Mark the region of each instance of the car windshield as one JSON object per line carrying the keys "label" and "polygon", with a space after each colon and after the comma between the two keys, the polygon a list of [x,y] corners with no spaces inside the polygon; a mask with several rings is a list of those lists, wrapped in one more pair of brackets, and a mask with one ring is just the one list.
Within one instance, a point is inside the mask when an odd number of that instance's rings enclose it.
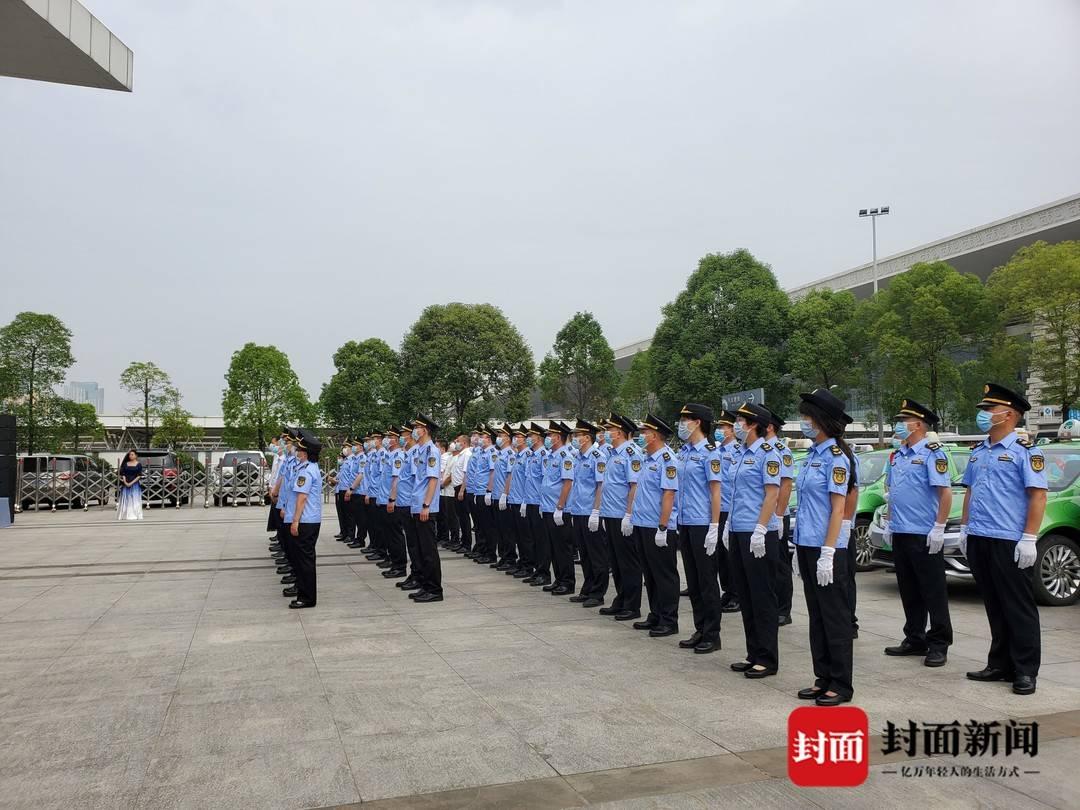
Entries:
{"label": "car windshield", "polygon": [[951,455],[956,470],[956,474],[953,480],[953,484],[960,484],[962,480],[970,459],[970,453],[965,449],[954,449]]}
{"label": "car windshield", "polygon": [[56,458],[51,460],[50,465],[50,470],[57,472],[70,472],[73,468],[74,464],[74,460],[70,458]]}
{"label": "car windshield", "polygon": [[223,457],[221,463],[221,467],[234,467],[241,463],[250,463],[258,465],[263,461],[261,454],[254,452],[236,452],[232,453],[226,453]]}
{"label": "car windshield", "polygon": [[1060,491],[1069,487],[1080,475],[1080,444],[1075,447],[1044,447],[1043,451],[1045,458],[1045,470],[1049,491]]}
{"label": "car windshield", "polygon": [[174,465],[168,464],[169,458],[168,456],[149,456],[145,457],[140,457],[139,460],[145,469],[150,467],[159,468]]}
{"label": "car windshield", "polygon": [[891,450],[879,450],[858,455],[859,469],[859,479],[858,483],[860,487],[867,487],[878,481],[883,475]]}

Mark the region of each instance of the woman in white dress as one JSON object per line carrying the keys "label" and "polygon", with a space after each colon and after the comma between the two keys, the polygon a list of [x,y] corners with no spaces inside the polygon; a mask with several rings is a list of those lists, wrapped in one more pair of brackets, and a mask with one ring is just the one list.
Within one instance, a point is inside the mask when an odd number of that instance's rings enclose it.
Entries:
{"label": "woman in white dress", "polygon": [[142,520],[142,493],[140,481],[143,469],[136,452],[132,449],[120,466],[120,492],[117,505],[118,515],[118,520]]}

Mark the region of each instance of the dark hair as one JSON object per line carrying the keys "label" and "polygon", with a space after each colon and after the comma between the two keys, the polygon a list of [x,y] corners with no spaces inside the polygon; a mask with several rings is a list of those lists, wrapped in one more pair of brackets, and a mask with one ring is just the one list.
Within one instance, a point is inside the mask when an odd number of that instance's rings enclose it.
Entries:
{"label": "dark hair", "polygon": [[804,401],[799,404],[799,413],[812,419],[828,437],[835,439],[837,444],[848,460],[850,472],[848,486],[848,492],[858,485],[857,476],[857,470],[852,451],[843,436],[846,427],[845,423],[838,418],[828,413],[814,403]]}
{"label": "dark hair", "polygon": [[135,449],[131,449],[126,453],[124,458],[125,462],[129,460],[129,458],[133,453],[135,457],[135,461],[138,461],[138,454]]}

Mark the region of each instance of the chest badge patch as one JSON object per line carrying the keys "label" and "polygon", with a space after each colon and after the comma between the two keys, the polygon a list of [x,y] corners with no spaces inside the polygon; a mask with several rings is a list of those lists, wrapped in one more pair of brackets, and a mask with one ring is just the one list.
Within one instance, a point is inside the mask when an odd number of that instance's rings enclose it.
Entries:
{"label": "chest badge patch", "polygon": [[641,468],[641,461],[639,460],[635,459],[631,461],[631,469],[635,472],[639,472]]}
{"label": "chest badge patch", "polygon": [[946,459],[940,458],[935,460],[935,469],[937,473],[943,474],[947,472],[948,467]]}
{"label": "chest badge patch", "polygon": [[710,462],[710,467],[713,473],[717,474],[721,472],[721,460],[715,459]]}
{"label": "chest badge patch", "polygon": [[598,462],[597,465],[597,471],[600,473],[604,473],[606,468],[606,466],[604,462]]}
{"label": "chest badge patch", "polygon": [[566,460],[563,465],[564,469],[568,470],[572,469],[573,465],[572,461],[570,460]]}
{"label": "chest badge patch", "polygon": [[430,467],[434,467],[436,463],[436,460],[434,456],[430,456],[428,460],[428,466]]}
{"label": "chest badge patch", "polygon": [[1032,455],[1030,458],[1030,463],[1031,467],[1034,472],[1041,472],[1044,470],[1045,462],[1044,457],[1040,455]]}
{"label": "chest badge patch", "polygon": [[775,476],[779,474],[780,466],[780,462],[771,460],[767,462],[766,469],[768,476]]}
{"label": "chest badge patch", "polygon": [[307,480],[305,476],[299,476],[297,480],[297,486],[301,486],[301,487],[305,485]]}
{"label": "chest badge patch", "polygon": [[832,473],[832,479],[835,484],[842,484],[846,482],[847,472],[843,467],[834,467]]}

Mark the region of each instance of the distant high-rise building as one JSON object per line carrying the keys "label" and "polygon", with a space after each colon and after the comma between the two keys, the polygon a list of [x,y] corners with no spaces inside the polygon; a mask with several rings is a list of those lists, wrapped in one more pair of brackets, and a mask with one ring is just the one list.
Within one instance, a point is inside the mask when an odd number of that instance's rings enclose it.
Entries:
{"label": "distant high-rise building", "polygon": [[66,383],[64,389],[64,397],[78,403],[88,403],[94,406],[96,412],[101,415],[104,411],[104,389],[95,382],[78,382],[72,381]]}

